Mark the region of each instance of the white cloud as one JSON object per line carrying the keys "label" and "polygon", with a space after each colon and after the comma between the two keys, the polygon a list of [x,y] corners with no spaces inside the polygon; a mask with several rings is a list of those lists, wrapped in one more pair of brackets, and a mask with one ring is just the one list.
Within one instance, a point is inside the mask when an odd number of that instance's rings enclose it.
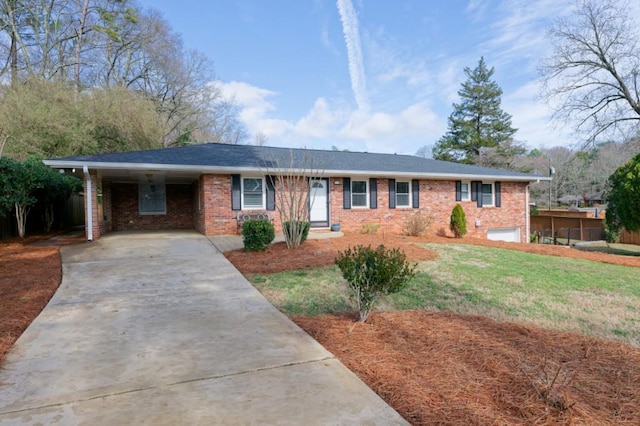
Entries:
{"label": "white cloud", "polygon": [[[526,0],[500,0],[496,2],[469,0],[465,12],[478,28],[482,28],[481,37],[472,45],[453,54],[416,52],[411,46],[400,45],[382,30],[373,33],[363,30],[363,46],[360,39],[359,22],[351,0],[336,0],[347,50],[350,82],[357,109],[346,98],[333,98],[340,95],[319,93],[312,104],[293,113],[289,110],[285,121],[277,107],[279,93],[240,82],[224,83],[225,94],[235,92],[235,99],[241,107],[241,118],[251,133],[261,132],[269,136],[269,145],[324,148],[328,149],[333,145],[348,149],[381,152],[413,153],[421,146],[434,144],[446,131],[447,117],[451,112],[451,103],[459,101],[458,90],[466,77],[463,72],[465,66],[474,67],[480,55],[485,55],[490,66],[495,66],[501,87],[505,89],[502,108],[513,116],[513,125],[519,129],[516,138],[527,143],[530,147],[563,145],[571,143],[571,133],[563,128],[553,128],[550,120],[552,111],[538,96],[538,84],[532,80],[537,62],[549,50],[549,42],[546,38],[546,26],[557,16],[565,13],[574,3],[568,0],[541,0],[533,3]],[[331,52],[330,35],[325,24],[320,35],[325,48]],[[368,93],[366,75],[373,83]],[[367,60],[365,64],[362,50],[364,46]]]}
{"label": "white cloud", "polygon": [[487,8],[488,4],[485,0],[470,0],[465,10],[465,12],[471,15],[474,21],[478,21],[483,18]]}
{"label": "white cloud", "polygon": [[269,114],[276,109],[269,99],[275,96],[276,92],[261,88],[242,82],[233,81],[228,83],[220,82],[215,82],[221,90],[222,95],[236,104],[240,109],[240,118],[247,127],[250,133],[262,133],[268,137],[278,136],[284,134],[291,129],[292,125],[285,120],[270,117]]}
{"label": "white cloud", "polygon": [[520,71],[529,72],[534,68],[540,58],[548,53],[550,44],[546,36],[546,30],[551,22],[559,16],[567,14],[573,7],[574,1],[558,0],[540,0],[533,2],[526,0],[503,0],[493,11],[492,19],[488,23],[489,29],[486,34],[488,38],[477,47],[490,53],[494,64],[500,66],[508,66],[518,62],[524,61],[528,63],[528,67]]}
{"label": "white cloud", "polygon": [[549,147],[556,146],[568,146],[576,142],[568,128],[555,127],[551,121],[552,110],[544,101],[539,98],[539,87],[535,82],[531,82],[521,87],[508,95],[503,97],[503,109],[512,115],[512,122],[513,126],[519,129],[515,136],[517,140],[524,142],[531,148],[541,146]]}
{"label": "white cloud", "polygon": [[311,110],[296,123],[293,129],[293,133],[297,136],[315,138],[330,138],[341,120],[341,114],[336,110],[332,110],[325,98],[318,98]]}
{"label": "white cloud", "polygon": [[416,149],[437,139],[444,131],[442,122],[425,101],[414,103],[395,113],[383,112],[370,112],[346,107],[344,102],[337,100],[330,101],[325,98],[318,98],[308,112],[302,113],[299,119],[292,121],[274,118],[278,113],[276,105],[269,100],[277,94],[272,91],[241,82],[217,83],[226,97],[233,98],[240,109],[240,118],[251,134],[264,133],[269,139],[269,144],[273,146],[309,147],[329,149],[333,145],[354,150],[367,150],[373,152],[383,152],[414,153]]}
{"label": "white cloud", "polygon": [[347,49],[349,70],[352,88],[359,109],[367,112],[370,108],[366,87],[366,81],[360,36],[358,19],[351,0],[337,0],[337,5],[343,28],[344,37]]}

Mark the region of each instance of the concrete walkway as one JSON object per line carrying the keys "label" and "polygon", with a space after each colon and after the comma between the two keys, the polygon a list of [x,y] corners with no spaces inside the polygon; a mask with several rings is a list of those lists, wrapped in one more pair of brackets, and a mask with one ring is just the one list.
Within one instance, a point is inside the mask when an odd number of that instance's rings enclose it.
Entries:
{"label": "concrete walkway", "polygon": [[63,283],[46,308],[16,343],[0,373],[0,424],[112,425],[117,424],[177,425],[244,424],[406,424],[402,418],[328,352],[267,302],[216,249],[208,239],[194,232],[169,232],[165,233],[113,233],[94,243],[63,247]]}

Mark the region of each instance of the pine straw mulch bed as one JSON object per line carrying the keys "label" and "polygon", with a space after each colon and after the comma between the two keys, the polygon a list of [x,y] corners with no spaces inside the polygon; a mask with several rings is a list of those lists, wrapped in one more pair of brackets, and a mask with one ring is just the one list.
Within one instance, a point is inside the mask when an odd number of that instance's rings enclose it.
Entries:
{"label": "pine straw mulch bed", "polygon": [[26,238],[0,241],[0,365],[10,348],[28,326],[39,314],[46,305],[61,283],[62,272],[59,245],[80,242],[83,238],[60,236],[50,239],[51,235]]}
{"label": "pine straw mulch bed", "polygon": [[[498,323],[483,317],[419,311],[373,313],[366,324],[355,324],[352,318],[335,316],[293,317],[295,321],[357,374],[413,424],[638,424],[640,410],[640,349],[614,342],[542,329],[529,325]],[[32,245],[33,240],[0,242],[0,364],[5,353],[46,304],[61,282],[60,245],[81,241],[72,237]],[[276,244],[264,253],[231,252],[226,254],[244,273],[271,272],[332,264],[337,252],[355,244],[383,244],[404,249],[411,261],[427,260],[435,257],[434,253],[412,243],[421,242],[480,244],[552,255],[574,257],[640,267],[640,259],[586,252],[561,247],[500,243],[470,239],[458,240],[436,237],[418,239],[392,235],[347,234],[344,238],[309,241],[293,254],[282,244]]]}
{"label": "pine straw mulch bed", "polygon": [[444,424],[462,425],[509,424],[565,424],[569,425],[638,424],[640,417],[640,349],[613,342],[570,333],[546,330],[530,325],[499,323],[484,317],[420,311],[374,313],[365,324],[355,323],[351,317],[327,316],[314,317],[294,316],[293,320],[339,359],[412,424],[421,425]]}
{"label": "pine straw mulch bed", "polygon": [[[294,321],[330,351],[412,424],[565,424],[570,425],[637,424],[640,417],[640,349],[619,343],[576,334],[543,329],[527,324],[499,323],[484,317],[421,311],[373,313],[366,324],[355,323],[354,318],[342,316],[292,317]],[[467,238],[461,240],[434,236],[418,238],[376,234],[346,234],[344,238],[307,241],[298,251],[289,251],[284,243],[275,244],[263,253],[246,253],[241,250],[224,253],[243,273],[270,273],[332,264],[337,252],[357,244],[372,245],[383,244],[404,249],[410,261],[430,260],[436,255],[415,242],[472,244],[640,267],[640,258],[581,251],[559,246],[514,244]]]}

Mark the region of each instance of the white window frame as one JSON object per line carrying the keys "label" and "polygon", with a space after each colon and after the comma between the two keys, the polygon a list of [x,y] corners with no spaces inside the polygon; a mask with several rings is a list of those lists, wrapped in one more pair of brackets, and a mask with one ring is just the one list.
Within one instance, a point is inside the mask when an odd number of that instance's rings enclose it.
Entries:
{"label": "white window frame", "polygon": [[[461,201],[471,201],[471,185],[470,181],[461,181],[460,189]],[[467,189],[466,193],[466,197],[465,198],[464,193],[462,190],[462,186],[466,184]]]}
{"label": "white window frame", "polygon": [[[163,183],[153,183],[149,184],[143,183],[138,183],[138,205],[139,215],[166,215],[166,185]],[[162,204],[162,209],[152,210],[144,208],[144,199],[153,196],[150,194],[154,194]],[[154,189],[152,192],[152,186]]]}
{"label": "white window frame", "polygon": [[[396,181],[395,185],[396,185],[395,191],[396,203],[396,208],[411,208],[412,206],[412,186],[411,181]],[[408,204],[402,204],[399,202],[398,195],[399,193],[398,188],[398,184],[401,184],[399,183],[403,183],[407,184],[407,192],[406,192]],[[404,194],[406,193],[401,193]]]}
{"label": "white window frame", "polygon": [[[241,176],[241,210],[266,210],[266,183],[264,177],[256,176]],[[260,206],[252,205],[245,205],[245,180],[247,179],[260,180],[262,189],[262,195],[261,199],[262,201]]]}
{"label": "white window frame", "polygon": [[[495,187],[494,182],[481,182],[480,185],[480,190],[478,196],[482,197],[482,207],[494,207],[495,205]],[[484,199],[484,194],[482,189],[484,185],[490,185],[491,189],[491,203],[489,204],[485,204]]]}
{"label": "white window frame", "polygon": [[[350,189],[351,203],[351,208],[362,209],[369,208],[369,194],[370,190],[369,185],[369,180],[362,178],[352,178],[350,183],[351,187]],[[354,203],[354,197],[353,199],[354,193],[353,188],[355,182],[365,182],[365,205],[360,205],[356,206]],[[362,193],[360,192],[356,194],[362,195]]]}

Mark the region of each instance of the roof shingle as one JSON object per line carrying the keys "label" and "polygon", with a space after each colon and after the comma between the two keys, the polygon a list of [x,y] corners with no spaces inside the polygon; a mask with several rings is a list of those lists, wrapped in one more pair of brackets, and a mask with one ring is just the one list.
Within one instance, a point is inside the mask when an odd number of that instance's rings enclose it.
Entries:
{"label": "roof shingle", "polygon": [[106,167],[118,163],[147,165],[163,165],[211,168],[237,168],[263,170],[272,167],[288,167],[292,164],[294,168],[309,167],[309,160],[313,158],[314,168],[327,171],[344,171],[382,173],[395,173],[423,175],[491,176],[499,179],[534,180],[545,177],[511,171],[428,159],[417,156],[358,152],[317,150],[246,145],[234,145],[214,143],[141,151],[75,156],[48,160],[44,163],[56,166],[66,163],[90,163],[92,168]]}

